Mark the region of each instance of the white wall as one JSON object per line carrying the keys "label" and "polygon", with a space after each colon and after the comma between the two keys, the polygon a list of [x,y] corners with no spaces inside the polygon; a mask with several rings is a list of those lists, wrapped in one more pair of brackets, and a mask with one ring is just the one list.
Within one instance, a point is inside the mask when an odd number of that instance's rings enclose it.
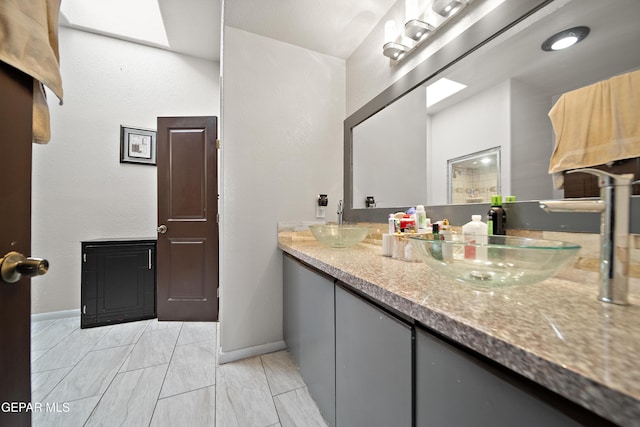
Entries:
{"label": "white wall", "polygon": [[[386,21],[395,20],[397,29],[404,28],[404,0],[399,0],[380,21],[368,36],[347,60],[346,77],[347,86],[346,93],[347,98],[346,105],[347,116],[352,114],[393,83],[413,69],[488,13],[506,0],[493,0],[475,1],[467,12],[454,25],[450,25],[447,30],[439,31],[434,39],[427,42],[411,55],[401,62],[392,64],[389,59],[382,54],[382,47],[384,43],[384,26]],[[426,0],[420,0],[418,3],[426,8]]]}
{"label": "white wall", "polygon": [[64,106],[59,106],[55,97],[50,95],[52,138],[50,144],[33,147],[33,173],[32,254],[49,259],[51,266],[47,275],[32,280],[32,313],[39,313],[79,308],[81,266],[80,241],[97,238],[156,236],[156,167],[119,163],[120,125],[156,129],[156,116],[181,115],[219,115],[219,63],[209,61],[66,28],[60,28],[61,67],[65,94]]}
{"label": "white wall", "polygon": [[518,200],[533,200],[563,198],[563,192],[554,189],[552,177],[547,171],[554,145],[554,133],[548,113],[552,106],[552,97],[539,88],[521,82],[516,79],[511,79],[511,163],[519,166],[511,170],[511,194],[515,195]]}
{"label": "white wall", "polygon": [[379,112],[374,116],[353,128],[353,158],[359,160],[353,164],[353,208],[365,208],[365,199],[369,194],[374,196],[378,207],[397,207],[414,206],[425,203],[427,195],[426,167],[425,166],[427,133],[426,90],[420,87]]}
{"label": "white wall", "polygon": [[447,160],[495,147],[501,147],[501,174],[502,194],[510,194],[511,123],[510,112],[511,101],[510,81],[506,81],[498,85],[431,116],[430,125],[430,140],[428,144],[430,148],[428,166],[431,176],[427,204],[432,205],[447,204],[447,179],[448,175]]}
{"label": "white wall", "polygon": [[342,122],[345,116],[345,61],[230,27],[225,25],[222,66],[223,70],[222,155],[222,239],[220,335],[221,355],[226,361],[264,350],[264,346],[282,341],[282,253],[277,247],[277,222],[287,220],[315,220],[315,199],[319,193],[328,194],[327,220],[336,220],[335,207],[342,196]]}

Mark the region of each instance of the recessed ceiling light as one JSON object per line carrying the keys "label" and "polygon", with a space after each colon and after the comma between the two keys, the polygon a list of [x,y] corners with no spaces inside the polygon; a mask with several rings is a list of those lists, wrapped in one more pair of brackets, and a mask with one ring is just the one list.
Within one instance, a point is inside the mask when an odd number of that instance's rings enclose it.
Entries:
{"label": "recessed ceiling light", "polygon": [[541,46],[542,50],[547,51],[555,51],[567,48],[576,44],[586,38],[590,31],[589,27],[583,26],[580,26],[567,29],[553,35],[543,42]]}

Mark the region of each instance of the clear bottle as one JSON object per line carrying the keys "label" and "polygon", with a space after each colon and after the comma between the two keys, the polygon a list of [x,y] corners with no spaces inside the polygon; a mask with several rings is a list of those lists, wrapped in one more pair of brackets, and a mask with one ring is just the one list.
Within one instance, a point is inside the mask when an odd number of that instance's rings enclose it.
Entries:
{"label": "clear bottle", "polygon": [[487,244],[488,240],[487,235],[489,226],[481,221],[482,217],[481,215],[472,215],[472,221],[465,224],[462,228],[463,239],[465,243],[469,243],[471,245],[465,245],[464,250],[464,259],[470,259],[487,260],[487,248],[473,245],[480,244]]}
{"label": "clear bottle", "polygon": [[488,235],[506,235],[506,213],[502,206],[502,197],[499,195],[493,195],[491,199],[491,207],[487,215]]}
{"label": "clear bottle", "polygon": [[416,208],[416,220],[418,232],[425,232],[427,231],[427,227],[428,225],[426,219],[426,213],[425,209],[423,205],[418,205]]}
{"label": "clear bottle", "polygon": [[451,243],[453,240],[453,233],[448,219],[443,219],[443,223],[440,229],[440,235],[441,239],[450,243],[446,243],[442,245],[442,256],[445,261],[453,259],[453,243]]}
{"label": "clear bottle", "polygon": [[388,234],[393,234],[397,231],[396,228],[396,222],[395,218],[393,214],[389,214],[388,219]]}

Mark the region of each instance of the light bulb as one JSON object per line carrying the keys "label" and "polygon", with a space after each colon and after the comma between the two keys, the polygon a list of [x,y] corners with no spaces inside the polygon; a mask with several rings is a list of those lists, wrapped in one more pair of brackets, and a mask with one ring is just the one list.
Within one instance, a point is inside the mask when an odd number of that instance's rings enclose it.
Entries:
{"label": "light bulb", "polygon": [[415,19],[418,17],[418,9],[417,0],[405,0],[405,22]]}
{"label": "light bulb", "polygon": [[397,35],[395,27],[395,21],[391,20],[390,20],[385,23],[384,32],[384,43],[391,42],[395,41]]}
{"label": "light bulb", "polygon": [[559,50],[567,48],[573,45],[578,42],[578,37],[573,35],[560,39],[552,44],[551,49],[554,50]]}

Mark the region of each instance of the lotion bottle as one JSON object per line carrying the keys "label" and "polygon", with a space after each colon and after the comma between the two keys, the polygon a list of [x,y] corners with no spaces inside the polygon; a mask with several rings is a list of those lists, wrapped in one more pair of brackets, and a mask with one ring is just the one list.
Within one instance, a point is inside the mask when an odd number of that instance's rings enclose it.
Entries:
{"label": "lotion bottle", "polygon": [[474,260],[472,259],[487,260],[487,249],[479,246],[474,246],[477,244],[487,244],[488,240],[487,236],[488,228],[487,224],[483,223],[481,215],[472,215],[472,221],[465,224],[462,228],[463,238],[464,242],[469,244],[464,246],[464,258]]}
{"label": "lotion bottle", "polygon": [[427,230],[426,212],[424,206],[419,204],[416,208],[416,215],[417,231],[420,232],[426,232]]}
{"label": "lotion bottle", "polygon": [[443,260],[450,261],[453,257],[453,246],[452,242],[453,238],[453,233],[448,219],[443,219],[443,224],[440,230],[440,235],[442,240],[450,243],[444,243],[442,246],[442,252]]}

